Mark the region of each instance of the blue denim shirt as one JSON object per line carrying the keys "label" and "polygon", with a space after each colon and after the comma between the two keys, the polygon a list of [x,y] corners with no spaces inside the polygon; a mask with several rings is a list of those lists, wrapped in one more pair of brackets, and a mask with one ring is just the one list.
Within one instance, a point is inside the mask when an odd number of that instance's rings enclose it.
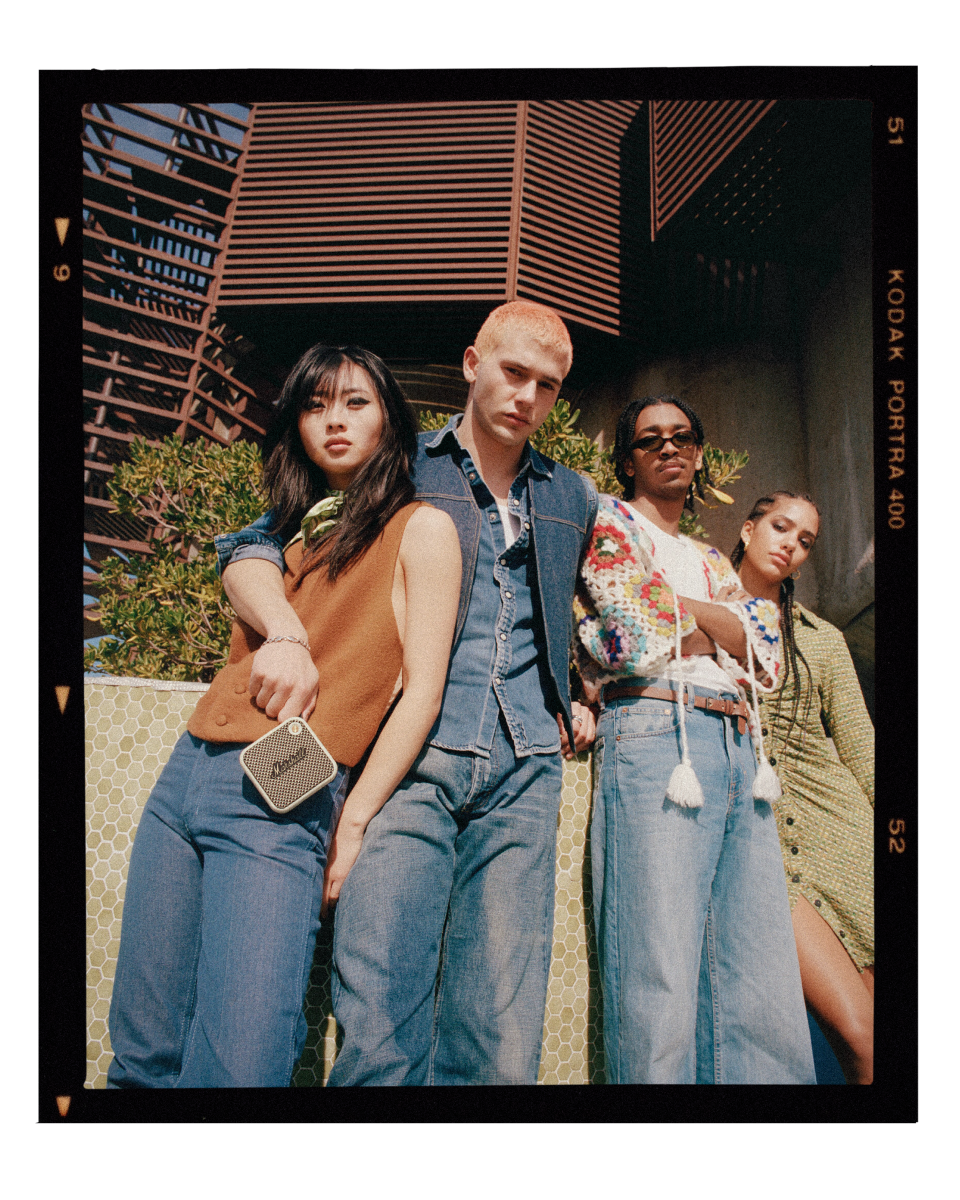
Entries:
{"label": "blue denim shirt", "polygon": [[546,666],[545,635],[537,594],[527,483],[528,474],[536,472],[546,479],[546,470],[526,453],[510,491],[509,504],[520,520],[520,534],[508,548],[497,502],[484,483],[468,452],[461,446],[452,429],[450,452],[470,486],[482,518],[474,579],[465,621],[455,642],[440,714],[430,736],[430,745],[488,756],[501,712],[505,718],[517,757],[558,751],[557,705],[548,676],[541,678],[541,665]]}
{"label": "blue denim shirt", "polygon": [[[599,499],[590,481],[540,455],[530,446],[526,452],[525,491],[531,531],[533,559],[528,579],[544,642],[535,641],[542,699],[548,711],[562,713],[569,737],[573,740],[569,685],[569,656],[572,634],[572,606],[580,559],[588,546]],[[482,529],[492,524],[483,511],[459,460],[464,452],[455,435],[459,414],[440,431],[421,434],[414,474],[418,497],[447,512],[453,519],[460,538],[463,565],[461,590],[454,644],[457,648],[466,623],[478,571]],[[282,548],[269,513],[244,530],[215,538],[220,570],[243,557],[265,558],[284,570]],[[515,614],[507,619],[516,624]]]}

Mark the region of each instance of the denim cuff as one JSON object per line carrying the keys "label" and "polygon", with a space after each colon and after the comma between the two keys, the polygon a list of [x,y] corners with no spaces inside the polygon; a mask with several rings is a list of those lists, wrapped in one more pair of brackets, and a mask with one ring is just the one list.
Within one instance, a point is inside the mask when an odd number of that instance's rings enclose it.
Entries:
{"label": "denim cuff", "polygon": [[259,558],[272,562],[282,573],[286,569],[282,551],[278,546],[275,540],[267,536],[254,533],[247,529],[242,531],[216,536],[214,540],[217,556],[217,572],[222,576],[225,567],[231,563],[247,558]]}

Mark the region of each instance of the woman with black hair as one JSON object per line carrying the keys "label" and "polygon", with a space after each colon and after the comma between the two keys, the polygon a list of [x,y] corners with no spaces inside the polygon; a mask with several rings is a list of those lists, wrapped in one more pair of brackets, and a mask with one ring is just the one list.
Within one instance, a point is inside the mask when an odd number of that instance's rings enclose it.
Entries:
{"label": "woman with black hair", "polygon": [[[460,543],[451,517],[415,499],[409,471],[416,451],[416,419],[392,376],[378,357],[357,347],[314,346],[300,358],[284,385],[265,447],[265,484],[286,543],[286,605],[265,617],[239,611],[226,664],[201,700],[144,808],[131,858],[110,1020],[113,1060],[108,1073],[109,1087],[228,1087],[287,1086],[306,1039],[303,1005],[321,915],[333,905],[359,850],[366,825],[393,792],[414,760],[440,708],[460,588]],[[339,765],[334,780],[287,812],[275,813],[240,767],[240,752],[287,717],[303,717]],[[272,683],[282,656],[317,683],[314,700],[297,713]],[[364,767],[347,797],[348,776],[375,741]]]}
{"label": "woman with black hair", "polygon": [[794,579],[813,548],[820,529],[820,514],[809,496],[778,490],[754,503],[731,559],[746,589],[779,604],[784,668],[779,689],[761,701],[762,730],[771,764],[775,764],[785,794],[776,811],[805,998],[839,1060],[849,1083],[872,1083],[874,962],[873,872],[874,732],[845,640],[839,630],[794,601]]}

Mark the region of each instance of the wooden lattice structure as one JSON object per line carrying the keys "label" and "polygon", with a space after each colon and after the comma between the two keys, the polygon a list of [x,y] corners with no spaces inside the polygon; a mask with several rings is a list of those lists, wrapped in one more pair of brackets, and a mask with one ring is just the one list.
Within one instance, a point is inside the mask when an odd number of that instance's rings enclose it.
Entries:
{"label": "wooden lattice structure", "polygon": [[105,485],[136,436],[152,442],[174,433],[227,443],[239,436],[261,438],[266,416],[251,387],[233,373],[244,346],[214,314],[218,282],[248,135],[245,105],[95,103],[84,107],[83,393],[85,442],[84,477],[86,568],[96,570],[96,560],[110,549],[147,551],[147,526],[112,512]]}
{"label": "wooden lattice structure", "polygon": [[254,105],[246,157],[219,294],[221,312],[244,306],[381,302],[497,303],[520,296],[549,303],[571,321],[616,336],[619,328],[620,139],[640,107],[640,101],[510,101],[375,103],[279,103]]}
{"label": "wooden lattice structure", "polygon": [[[97,561],[110,551],[150,551],[147,524],[113,512],[106,484],[136,436],[154,442],[171,433],[229,443],[238,437],[261,439],[274,389],[247,368],[255,342],[276,382],[317,329],[331,328],[351,339],[377,338],[377,321],[395,331],[389,358],[414,401],[447,412],[462,406],[464,387],[457,362],[463,330],[502,301],[524,296],[551,305],[574,327],[578,347],[598,360],[618,342],[669,318],[674,324],[743,329],[759,322],[767,273],[761,261],[696,253],[684,243],[691,233],[767,225],[776,201],[779,143],[744,145],[773,107],[773,101],[691,102],[620,100],[297,101],[248,104],[94,103],[84,107],[84,477],[87,592],[95,594]],[[645,212],[649,194],[648,256],[655,239],[667,278],[649,277],[626,228]],[[454,331],[441,346],[418,344],[446,321]],[[635,307],[638,278],[657,302],[651,311]],[[640,144],[647,161],[630,158]]]}

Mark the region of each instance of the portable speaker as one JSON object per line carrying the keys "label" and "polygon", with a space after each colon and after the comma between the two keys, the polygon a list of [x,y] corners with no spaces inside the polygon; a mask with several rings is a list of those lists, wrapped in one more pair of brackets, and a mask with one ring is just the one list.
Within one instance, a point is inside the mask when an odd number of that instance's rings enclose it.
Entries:
{"label": "portable speaker", "polygon": [[243,769],[273,812],[280,814],[287,813],[333,780],[338,772],[338,765],[304,719],[296,717],[288,719],[249,745],[241,752],[240,761]]}

